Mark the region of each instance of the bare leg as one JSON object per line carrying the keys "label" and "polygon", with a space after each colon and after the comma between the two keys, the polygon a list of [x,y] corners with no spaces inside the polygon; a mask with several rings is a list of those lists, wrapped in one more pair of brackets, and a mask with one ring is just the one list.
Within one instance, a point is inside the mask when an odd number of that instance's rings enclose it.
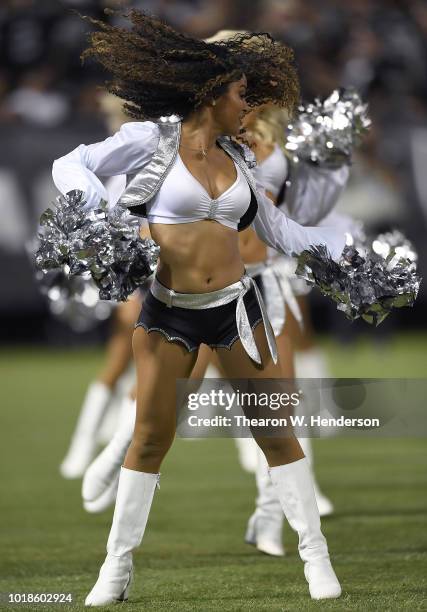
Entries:
{"label": "bare leg", "polygon": [[[235,342],[231,349],[217,349],[218,358],[228,379],[283,379],[280,359],[276,365],[271,358],[263,326],[259,324],[254,331],[255,340],[262,359],[262,367],[255,364],[246,353],[240,341]],[[264,453],[270,467],[291,463],[305,457],[297,440],[291,432],[286,432],[286,437],[279,438],[267,437],[256,437],[256,441]]]}
{"label": "bare leg", "polygon": [[[264,453],[270,468],[270,475],[284,513],[290,525],[299,534],[299,550],[301,558],[305,562],[304,571],[312,599],[336,598],[340,596],[341,588],[330,562],[326,541],[321,531],[319,515],[309,465],[305,458],[298,441],[291,433],[287,432],[287,438],[268,438],[256,437],[256,441]],[[258,366],[252,362],[245,352],[240,342],[236,343],[229,352],[223,349],[218,349],[218,355],[226,373],[229,378],[266,378],[275,379],[280,378],[282,373],[280,363],[275,366],[270,357],[263,327],[258,325],[254,333],[263,366]]]}
{"label": "bare leg", "polygon": [[98,433],[111,403],[114,398],[113,392],[119,379],[126,371],[132,359],[132,338],[133,328],[141,306],[139,298],[134,298],[116,308],[114,316],[114,328],[113,333],[106,346],[106,360],[103,368],[96,378],[88,387],[80,412],[78,420],[66,455],[60,466],[60,472],[66,478],[81,478],[94,456],[98,443]]}
{"label": "bare leg", "polygon": [[[261,449],[257,447],[255,471],[257,494],[255,509],[248,521],[245,537],[246,542],[256,547],[260,552],[274,556],[285,556],[285,551],[283,544],[283,529],[284,515],[275,489],[271,481],[268,471],[268,465]],[[283,378],[294,380],[294,355],[291,341],[288,334],[282,333],[276,339]]]}
{"label": "bare leg", "polygon": [[[310,314],[309,302],[306,296],[299,296],[298,300],[301,311],[303,315],[303,328],[302,330],[290,312],[286,322],[285,330],[289,335],[295,348],[294,364],[295,364],[296,375],[301,379],[308,378],[328,378],[330,374],[325,356],[321,348],[317,345]],[[301,438],[300,443],[311,467],[312,471],[317,503],[319,510],[320,516],[327,516],[333,514],[334,510],[333,502],[322,492],[315,478],[314,465],[314,461],[310,437]],[[311,434],[309,429],[307,435]]]}
{"label": "bare leg", "polygon": [[190,376],[190,379],[204,379],[208,366],[211,362],[214,354],[212,350],[206,345],[202,344],[199,349],[197,359]]}
{"label": "bare leg", "polygon": [[125,372],[132,359],[132,339],[135,323],[141,309],[141,302],[139,298],[133,297],[127,302],[120,304],[115,311],[112,334],[106,346],[106,358],[105,363],[97,378],[100,382],[113,389],[121,375]]}
{"label": "bare leg", "polygon": [[139,327],[135,331],[133,339],[133,347],[137,373],[137,408],[135,428],[132,441],[125,458],[124,467],[137,471],[154,473],[158,472],[162,461],[171,445],[175,435],[176,423],[176,379],[183,378],[188,378],[196,362],[197,352],[189,352],[181,345],[167,342],[161,334],[156,332],[147,333],[143,328]]}
{"label": "bare leg", "polygon": [[133,346],[137,372],[137,409],[135,426],[132,441],[127,453],[124,465],[121,469],[113,521],[107,544],[107,556],[101,568],[97,582],[85,600],[85,604],[91,606],[100,606],[126,599],[133,572],[132,551],[141,544],[159,475],[158,471],[162,461],[173,441],[176,427],[176,379],[188,377],[196,361],[197,352],[188,353],[186,349],[179,345],[170,343],[158,332],[147,333],[143,328],[137,328],[134,333]]}
{"label": "bare leg", "polygon": [[[120,469],[133,437],[135,426],[135,402],[137,395],[137,389],[135,385],[128,396],[122,402],[120,419],[114,435],[108,444],[86,470],[83,481],[82,492],[84,508],[91,513],[102,512],[115,502]],[[194,386],[191,390],[197,392],[200,385],[198,380],[203,378],[213,352],[207,346],[202,345],[190,378],[194,378]],[[150,373],[149,367],[147,367],[141,355],[140,380],[140,385]],[[175,345],[174,351],[180,350],[179,345]],[[190,391],[191,379],[188,383]]]}
{"label": "bare leg", "polygon": [[294,356],[294,351],[292,341],[289,335],[284,330],[280,335],[276,337],[276,341],[278,349],[279,361],[281,369],[282,377],[288,379],[295,379]]}
{"label": "bare leg", "polygon": [[295,351],[301,351],[308,350],[315,345],[313,328],[310,313],[309,304],[306,296],[297,296],[297,300],[303,317],[303,327],[301,328],[291,312],[287,312],[285,327],[285,331],[290,338]]}

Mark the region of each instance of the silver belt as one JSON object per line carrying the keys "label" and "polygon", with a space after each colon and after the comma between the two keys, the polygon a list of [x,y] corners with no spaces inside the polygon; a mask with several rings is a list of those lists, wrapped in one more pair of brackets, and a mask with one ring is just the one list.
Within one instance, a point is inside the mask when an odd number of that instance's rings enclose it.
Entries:
{"label": "silver belt", "polygon": [[246,274],[252,278],[261,274],[266,270],[266,265],[267,265],[265,261],[261,261],[263,262],[251,263],[245,263],[245,268]]}
{"label": "silver belt", "polygon": [[279,258],[253,264],[246,264],[246,271],[249,276],[254,277],[261,274],[265,292],[266,308],[275,336],[280,335],[283,330],[286,318],[286,304],[302,330],[303,324],[303,320],[301,311],[298,303],[295,297],[289,277],[283,270],[280,258]]}
{"label": "silver belt", "polygon": [[205,309],[218,307],[236,300],[236,321],[238,333],[243,346],[249,356],[258,364],[262,363],[249,320],[243,298],[251,288],[253,288],[261,313],[270,353],[274,363],[277,364],[277,348],[273,331],[268,317],[267,310],[259,290],[254,280],[245,274],[239,281],[222,289],[206,293],[197,294],[191,293],[178,293],[164,286],[154,277],[150,290],[154,297],[169,307],[173,306],[190,309]]}

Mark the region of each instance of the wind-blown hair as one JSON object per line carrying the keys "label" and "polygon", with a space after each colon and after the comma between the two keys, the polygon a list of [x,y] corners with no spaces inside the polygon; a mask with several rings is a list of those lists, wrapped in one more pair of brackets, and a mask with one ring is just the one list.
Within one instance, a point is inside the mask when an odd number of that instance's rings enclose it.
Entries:
{"label": "wind-blown hair", "polygon": [[208,43],[180,33],[156,18],[133,9],[125,15],[130,20],[129,29],[86,18],[99,29],[89,34],[90,45],[82,55],[83,59],[91,57],[98,61],[113,77],[106,85],[108,91],[123,99],[125,111],[132,117],[140,120],[157,119],[161,116],[176,114],[185,119],[196,109],[223,94],[229,84],[245,75],[248,83],[247,101],[250,106],[258,106],[265,103],[273,103],[293,111],[299,99],[299,86],[292,50],[265,33],[242,33],[228,40]]}
{"label": "wind-blown hair", "polygon": [[[286,154],[285,141],[286,128],[290,118],[290,114],[286,108],[281,108],[277,105],[269,103],[261,105],[246,116],[245,121],[245,128],[244,135],[240,134],[240,139],[246,143],[250,147],[255,146],[259,143],[270,145],[278,144]],[[232,39],[237,35],[248,34],[248,32],[232,30],[220,30],[214,35],[206,40],[206,42],[215,42],[224,41]]]}

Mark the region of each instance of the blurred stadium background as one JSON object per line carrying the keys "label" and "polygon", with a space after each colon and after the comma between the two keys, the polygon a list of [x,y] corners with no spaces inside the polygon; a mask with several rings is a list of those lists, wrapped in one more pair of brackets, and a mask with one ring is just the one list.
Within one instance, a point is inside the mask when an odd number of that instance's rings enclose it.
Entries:
{"label": "blurred stadium background", "polygon": [[[223,28],[267,31],[295,48],[304,99],[328,95],[334,87],[354,85],[369,103],[374,126],[354,160],[351,181],[337,208],[363,220],[372,232],[398,227],[413,241],[418,252],[420,275],[427,276],[427,3],[422,0],[154,0],[126,2],[86,0],[3,0],[0,5],[0,350],[2,422],[1,467],[2,554],[0,561],[0,591],[73,591],[81,600],[92,584],[102,556],[110,515],[88,516],[81,507],[78,482],[61,481],[57,469],[73,429],[84,392],[102,362],[102,344],[108,332],[108,322],[78,335],[65,324],[53,318],[35,283],[25,245],[35,234],[39,216],[56,194],[51,178],[52,160],[80,144],[102,140],[109,132],[100,108],[100,89],[105,76],[90,64],[82,67],[79,60],[88,27],[71,9],[105,19],[104,7],[133,6],[156,14],[178,29],[203,38]],[[242,543],[242,533],[255,496],[253,478],[239,469],[231,440],[212,440],[194,444],[178,441],[164,467],[165,484],[157,500],[137,569],[143,577],[135,586],[132,610],[148,605],[151,610],[304,610],[319,607],[309,602],[296,553],[295,538],[288,533],[290,561],[262,558]],[[345,599],[321,605],[326,610],[427,610],[425,595],[425,557],[426,460],[424,440],[333,440],[315,442],[319,480],[336,505],[337,515],[324,526],[345,588]],[[317,330],[322,333],[333,377],[426,377],[425,357],[427,344],[426,293],[423,284],[415,308],[394,312],[378,329],[349,321],[315,291],[310,296]]]}

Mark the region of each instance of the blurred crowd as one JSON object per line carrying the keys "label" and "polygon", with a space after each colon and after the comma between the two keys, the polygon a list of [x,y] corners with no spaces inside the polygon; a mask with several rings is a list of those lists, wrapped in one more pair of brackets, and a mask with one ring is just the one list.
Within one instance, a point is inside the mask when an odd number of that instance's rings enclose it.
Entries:
{"label": "blurred crowd", "polygon": [[[3,219],[0,231],[0,253],[16,257],[22,256],[24,242],[34,233],[39,215],[54,194],[50,178],[51,161],[80,143],[103,139],[108,133],[99,108],[100,85],[107,77],[91,63],[82,66],[80,58],[90,26],[77,13],[121,23],[121,15],[104,15],[104,9],[134,7],[156,14],[176,28],[197,37],[207,37],[222,29],[241,29],[270,32],[274,37],[291,45],[295,50],[304,100],[326,96],[336,87],[355,86],[369,103],[374,126],[355,160],[350,186],[340,205],[341,209],[361,218],[371,227],[379,230],[398,225],[413,239],[420,253],[420,267],[427,267],[427,248],[424,244],[427,216],[427,101],[427,1],[419,0],[252,0],[129,0],[3,0],[0,6],[0,127],[3,146],[0,151],[0,209]],[[0,300],[0,317],[4,315],[15,298],[8,300],[3,296]],[[13,296],[25,295],[17,289]]]}

